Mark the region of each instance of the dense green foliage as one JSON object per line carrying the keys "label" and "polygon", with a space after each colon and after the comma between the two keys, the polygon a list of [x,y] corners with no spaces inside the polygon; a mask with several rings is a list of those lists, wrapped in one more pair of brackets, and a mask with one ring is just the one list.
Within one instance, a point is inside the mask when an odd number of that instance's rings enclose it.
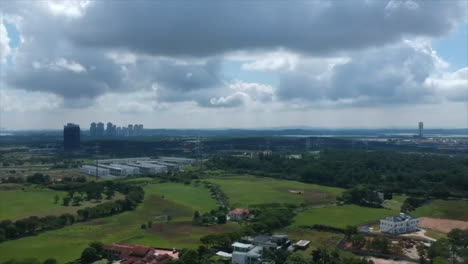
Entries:
{"label": "dense green foliage", "polygon": [[373,188],[369,186],[359,185],[345,191],[338,199],[339,200],[345,203],[355,204],[358,205],[368,207],[381,208],[383,200],[379,195],[379,193]]}
{"label": "dense green foliage", "polygon": [[206,167],[214,169],[228,169],[240,172],[247,172],[261,174],[272,177],[279,177],[332,186],[349,187],[359,184],[366,184],[375,186],[384,191],[419,195],[426,194],[435,197],[443,198],[449,196],[468,196],[468,159],[464,156],[456,156],[416,153],[409,153],[389,151],[332,150],[326,150],[317,155],[303,155],[303,159],[290,159],[279,154],[263,155],[253,159],[240,157],[216,157],[207,162]]}
{"label": "dense green foliage", "polygon": [[[447,238],[443,238],[438,240],[432,244],[427,253],[428,257],[434,260],[438,259],[437,263],[467,263],[465,262],[459,262],[460,259],[467,259],[468,255],[467,249],[468,247],[468,230],[453,229],[448,235]],[[432,262],[436,263],[435,261]]]}
{"label": "dense green foliage", "polygon": [[218,249],[229,250],[229,246],[235,241],[246,235],[261,234],[267,234],[272,232],[277,229],[290,225],[295,214],[293,208],[294,207],[287,207],[277,204],[266,204],[262,205],[259,205],[253,208],[254,219],[243,226],[242,229],[236,232],[232,232],[208,235],[201,238],[200,241],[206,245],[218,248]]}

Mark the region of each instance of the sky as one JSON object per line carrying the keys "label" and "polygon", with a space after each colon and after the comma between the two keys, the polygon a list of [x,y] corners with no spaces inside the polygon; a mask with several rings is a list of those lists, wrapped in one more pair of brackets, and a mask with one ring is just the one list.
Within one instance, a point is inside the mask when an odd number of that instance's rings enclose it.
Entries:
{"label": "sky", "polygon": [[41,1],[2,1],[0,5],[0,128],[12,130],[31,129],[59,129],[68,122],[76,123],[86,130],[91,122],[112,122],[118,125],[140,123],[149,128],[258,128],[281,127],[360,128],[416,128],[419,121],[423,121],[427,128],[468,128],[468,0],[429,0],[269,1],[219,1],[211,0],[189,1],[133,1],[45,0]]}

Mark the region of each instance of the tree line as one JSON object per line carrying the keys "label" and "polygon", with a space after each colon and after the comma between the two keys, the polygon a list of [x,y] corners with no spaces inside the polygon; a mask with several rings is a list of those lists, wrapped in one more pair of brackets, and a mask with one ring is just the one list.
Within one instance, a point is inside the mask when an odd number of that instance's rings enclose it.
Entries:
{"label": "tree line", "polygon": [[437,198],[445,198],[449,196],[460,197],[468,197],[468,158],[464,156],[417,153],[412,153],[392,151],[378,151],[326,149],[318,155],[304,153],[301,159],[291,159],[287,155],[274,153],[270,155],[259,155],[255,158],[227,156],[223,157],[215,157],[206,162],[205,166],[210,169],[232,170],[243,173],[249,173],[271,177],[290,179],[310,183],[347,188],[360,184],[375,186],[383,192],[405,193],[411,195],[419,196],[426,195]]}

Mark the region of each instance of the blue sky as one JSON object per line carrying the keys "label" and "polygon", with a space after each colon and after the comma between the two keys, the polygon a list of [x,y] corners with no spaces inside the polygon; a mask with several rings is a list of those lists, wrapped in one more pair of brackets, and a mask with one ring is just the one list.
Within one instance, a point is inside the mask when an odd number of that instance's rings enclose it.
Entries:
{"label": "blue sky", "polygon": [[434,48],[440,56],[449,62],[453,70],[459,69],[468,66],[468,23],[463,23],[450,33],[446,36],[438,40],[434,41]]}

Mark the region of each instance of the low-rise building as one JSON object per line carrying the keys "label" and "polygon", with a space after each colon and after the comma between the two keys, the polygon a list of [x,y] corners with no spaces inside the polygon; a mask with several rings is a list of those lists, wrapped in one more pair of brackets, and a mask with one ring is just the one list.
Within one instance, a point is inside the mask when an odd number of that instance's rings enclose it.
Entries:
{"label": "low-rise building", "polygon": [[305,240],[300,240],[294,244],[294,247],[297,249],[305,249],[309,246],[310,242],[311,241]]}
{"label": "low-rise building", "polygon": [[263,248],[276,249],[283,247],[286,247],[290,245],[290,242],[288,238],[288,235],[284,234],[275,234],[271,236],[267,235],[258,235],[254,237],[243,237],[241,241],[246,243],[251,244],[258,246],[262,246]]}
{"label": "low-rise building", "polygon": [[412,216],[408,214],[402,213],[400,215],[388,217],[380,220],[380,231],[384,233],[394,234],[394,235],[412,232],[419,231],[419,218]]}
{"label": "low-rise building", "polygon": [[106,258],[110,260],[118,260],[120,264],[159,264],[166,263],[172,260],[177,260],[179,257],[179,253],[176,249],[155,248],[146,246],[127,243],[116,243],[109,245],[104,245],[103,247],[104,253]]}
{"label": "low-rise building", "polygon": [[84,165],[80,167],[80,172],[93,176],[104,177],[104,178],[111,177],[113,177],[110,175],[110,171],[108,168],[104,168],[94,165]]}
{"label": "low-rise building", "polygon": [[262,263],[263,249],[261,246],[256,246],[252,244],[247,244],[236,242],[232,244],[233,249],[232,256],[232,264],[258,264]]}
{"label": "low-rise building", "polygon": [[242,221],[247,220],[250,214],[250,210],[248,209],[241,208],[237,208],[232,210],[229,212],[229,219],[232,221]]}

